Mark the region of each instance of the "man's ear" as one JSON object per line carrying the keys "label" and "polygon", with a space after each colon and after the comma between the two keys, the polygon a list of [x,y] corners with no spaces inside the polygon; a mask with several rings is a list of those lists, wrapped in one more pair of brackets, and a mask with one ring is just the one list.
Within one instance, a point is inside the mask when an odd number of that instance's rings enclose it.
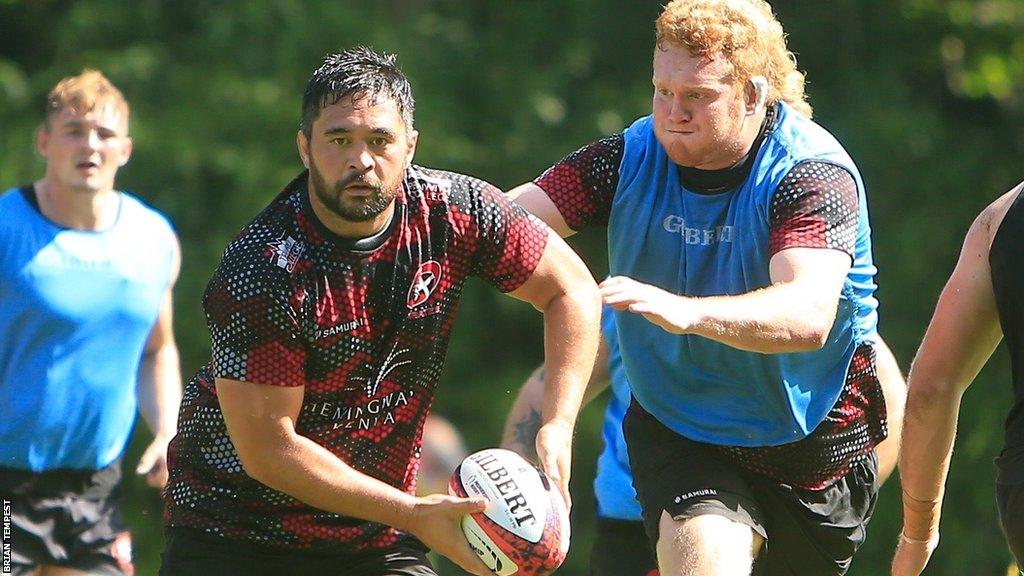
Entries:
{"label": "man's ear", "polygon": [[309,150],[309,140],[301,129],[296,134],[296,142],[301,161],[307,169],[310,167],[309,158],[310,151]]}
{"label": "man's ear", "polygon": [[121,152],[121,156],[118,161],[118,166],[123,166],[127,164],[131,156],[133,149],[133,141],[131,137],[125,136],[123,146]]}
{"label": "man's ear", "polygon": [[36,148],[37,152],[41,157],[46,158],[47,156],[47,148],[50,136],[48,129],[44,126],[41,126],[36,133]]}
{"label": "man's ear", "polygon": [[758,75],[752,77],[749,81],[745,92],[746,100],[746,115],[750,116],[756,114],[765,106],[768,95],[768,83],[765,77]]}

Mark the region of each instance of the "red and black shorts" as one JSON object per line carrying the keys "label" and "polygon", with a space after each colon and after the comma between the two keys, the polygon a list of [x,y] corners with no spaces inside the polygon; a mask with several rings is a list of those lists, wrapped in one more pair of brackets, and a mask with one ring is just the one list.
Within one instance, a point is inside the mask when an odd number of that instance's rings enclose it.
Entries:
{"label": "red and black shorts", "polygon": [[159,576],[190,576],[202,574],[220,575],[241,574],[248,576],[305,576],[313,574],[344,574],[348,576],[438,576],[428,559],[426,546],[411,538],[386,549],[347,554],[341,553],[308,552],[280,549],[208,535],[200,531],[187,528],[170,527],[165,531],[165,548],[162,555]]}
{"label": "red and black shorts", "polygon": [[854,553],[864,541],[866,525],[875,505],[877,494],[877,456],[870,450],[851,464],[846,474],[823,489],[815,490],[797,487],[746,469],[718,447],[689,440],[669,430],[633,401],[627,413],[623,424],[636,491],[644,512],[644,524],[651,542],[657,542],[662,510],[677,520],[712,513],[749,526],[766,540],[754,564],[754,575],[824,576],[845,574]]}
{"label": "red and black shorts", "polygon": [[15,575],[33,575],[37,567],[47,565],[71,568],[93,575],[108,576],[129,576],[133,574],[131,539],[120,514],[120,460],[99,471],[59,470],[36,473],[0,467],[0,497],[11,509],[11,573]]}

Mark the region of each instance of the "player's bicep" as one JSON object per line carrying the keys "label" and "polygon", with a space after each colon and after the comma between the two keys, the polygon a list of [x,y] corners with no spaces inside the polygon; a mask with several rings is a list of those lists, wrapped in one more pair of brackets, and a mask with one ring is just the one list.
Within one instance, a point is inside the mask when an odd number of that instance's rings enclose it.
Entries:
{"label": "player's bicep", "polygon": [[957,264],[939,298],[937,305],[912,369],[916,376],[912,380],[931,379],[930,375],[949,375],[943,381],[960,389],[966,388],[981,369],[1002,338],[989,267],[989,235],[984,220],[978,219],[969,231]]}
{"label": "player's bicep", "polygon": [[218,401],[231,439],[244,465],[248,467],[260,456],[272,454],[274,446],[284,446],[288,435],[293,433],[299,416],[304,395],[304,386],[284,387],[220,378],[215,378]]}
{"label": "player's bicep", "polygon": [[561,237],[567,237],[575,233],[565,220],[555,203],[541,187],[531,181],[520,185],[509,191],[509,196],[527,211],[544,222]]}
{"label": "player's bicep", "polygon": [[156,320],[147,338],[144,348],[144,355],[148,355],[156,353],[167,346],[174,346],[173,323],[173,303],[171,291],[169,287],[162,296]]}
{"label": "player's bicep", "polygon": [[851,261],[848,254],[840,250],[796,247],[783,250],[772,256],[769,265],[770,278],[773,284],[783,283],[792,285],[807,292],[812,298],[825,300],[835,305],[851,265]]}
{"label": "player's bicep", "polygon": [[544,311],[555,297],[583,287],[593,288],[596,293],[596,285],[594,279],[576,253],[553,231],[548,231],[548,239],[540,259],[529,278],[516,289],[508,293],[512,297],[529,303],[539,310]]}

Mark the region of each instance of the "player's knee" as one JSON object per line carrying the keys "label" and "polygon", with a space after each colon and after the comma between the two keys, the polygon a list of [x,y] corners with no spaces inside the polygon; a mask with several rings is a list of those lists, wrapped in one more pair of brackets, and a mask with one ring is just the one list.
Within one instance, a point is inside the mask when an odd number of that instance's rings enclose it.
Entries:
{"label": "player's knee", "polygon": [[761,538],[748,526],[717,515],[710,514],[677,520],[670,517],[667,512],[663,512],[659,525],[659,537],[657,545],[659,567],[663,576],[749,576],[756,551],[760,546]]}

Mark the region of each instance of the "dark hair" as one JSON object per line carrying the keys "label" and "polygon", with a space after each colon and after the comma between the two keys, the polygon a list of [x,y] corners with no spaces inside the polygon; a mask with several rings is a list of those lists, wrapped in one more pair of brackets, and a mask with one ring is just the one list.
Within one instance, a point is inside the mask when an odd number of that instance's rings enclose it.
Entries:
{"label": "dark hair", "polygon": [[358,46],[339,53],[330,53],[325,56],[322,63],[313,73],[308,81],[302,103],[301,130],[308,138],[311,134],[312,125],[324,107],[335,103],[349,96],[356,98],[370,97],[370,104],[379,102],[381,98],[391,98],[395,103],[408,129],[412,130],[414,104],[411,87],[404,73],[397,67],[397,55],[387,53],[379,54],[367,47]]}

